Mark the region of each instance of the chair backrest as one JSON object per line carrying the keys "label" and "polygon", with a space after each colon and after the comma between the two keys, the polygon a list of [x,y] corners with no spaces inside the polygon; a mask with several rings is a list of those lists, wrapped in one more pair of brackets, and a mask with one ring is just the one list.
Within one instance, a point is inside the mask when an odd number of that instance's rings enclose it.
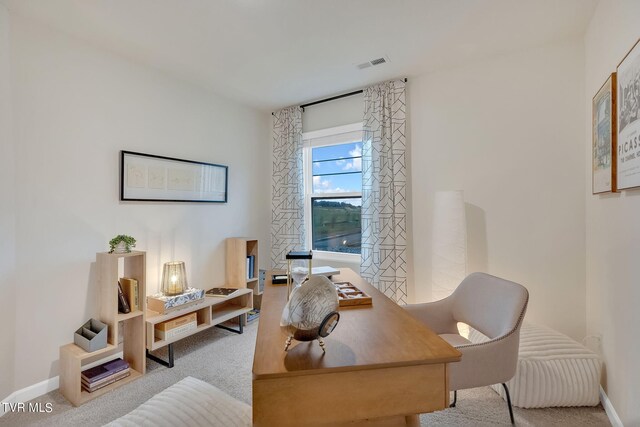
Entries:
{"label": "chair backrest", "polygon": [[492,339],[506,334],[516,329],[520,326],[525,313],[528,301],[528,292],[526,288],[519,284],[483,273],[472,273],[464,279],[451,296],[453,298],[452,311],[453,316],[456,321],[465,323]]}

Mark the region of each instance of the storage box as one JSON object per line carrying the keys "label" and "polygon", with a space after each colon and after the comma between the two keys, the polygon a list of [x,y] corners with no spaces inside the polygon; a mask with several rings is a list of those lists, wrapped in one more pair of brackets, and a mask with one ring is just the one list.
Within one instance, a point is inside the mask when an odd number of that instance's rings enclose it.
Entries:
{"label": "storage box", "polygon": [[107,338],[108,326],[105,324],[95,319],[91,319],[74,332],[74,343],[88,352],[93,352],[101,349],[107,347]]}
{"label": "storage box", "polygon": [[157,312],[161,314],[165,313],[185,307],[189,304],[193,304],[204,298],[205,291],[201,289],[189,288],[183,294],[172,296],[166,296],[162,294],[157,294],[147,297],[147,309]]}
{"label": "storage box", "polygon": [[195,313],[190,313],[186,315],[175,318],[162,323],[159,323],[154,326],[156,330],[167,331],[184,325],[191,322],[197,322],[197,313],[193,312]]}
{"label": "storage box", "polygon": [[154,336],[159,339],[163,340],[167,340],[188,333],[197,329],[197,321],[193,321],[182,325],[165,331],[158,329],[154,329]]}

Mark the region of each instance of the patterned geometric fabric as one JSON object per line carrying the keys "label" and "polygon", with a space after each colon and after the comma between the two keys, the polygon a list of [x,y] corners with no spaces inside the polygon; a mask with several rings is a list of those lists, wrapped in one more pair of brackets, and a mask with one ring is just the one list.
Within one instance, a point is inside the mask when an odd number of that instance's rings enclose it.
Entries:
{"label": "patterned geometric fabric", "polygon": [[290,107],[274,113],[273,124],[273,158],[271,247],[271,263],[273,268],[284,269],[286,265],[285,255],[292,250],[303,250],[305,246],[304,215],[303,145],[302,134],[302,109],[298,107]]}
{"label": "patterned geometric fabric", "polygon": [[406,126],[405,109],[405,81],[398,80],[375,85],[364,90],[365,110],[363,128],[362,179],[363,177],[362,200],[362,212],[361,275],[386,295],[401,304],[405,304],[407,299],[406,248],[406,182],[405,151],[406,143],[405,130]]}

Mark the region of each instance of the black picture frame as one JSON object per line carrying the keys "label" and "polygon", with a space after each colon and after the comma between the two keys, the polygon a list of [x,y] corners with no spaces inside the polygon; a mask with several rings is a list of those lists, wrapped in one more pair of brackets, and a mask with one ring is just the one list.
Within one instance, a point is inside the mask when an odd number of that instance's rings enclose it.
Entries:
{"label": "black picture frame", "polygon": [[228,203],[228,166],[223,165],[122,150],[120,154],[120,201],[167,202],[215,203]]}

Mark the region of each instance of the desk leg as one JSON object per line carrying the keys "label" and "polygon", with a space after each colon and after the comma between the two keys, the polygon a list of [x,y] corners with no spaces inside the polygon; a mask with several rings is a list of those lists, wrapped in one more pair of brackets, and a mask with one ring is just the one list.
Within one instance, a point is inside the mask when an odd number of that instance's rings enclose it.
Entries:
{"label": "desk leg", "polygon": [[146,351],[146,357],[160,364],[169,368],[173,368],[174,366],[174,358],[173,343],[169,343],[171,344],[168,344],[168,361],[166,361],[150,353],[148,349]]}
{"label": "desk leg", "polygon": [[243,320],[242,316],[244,315],[239,315],[238,318],[239,329],[235,329],[222,325],[215,325],[216,327],[232,332],[239,334],[243,334]]}
{"label": "desk leg", "polygon": [[409,415],[405,417],[407,427],[419,427],[420,425],[420,421],[419,416],[420,415],[417,414],[413,415]]}

